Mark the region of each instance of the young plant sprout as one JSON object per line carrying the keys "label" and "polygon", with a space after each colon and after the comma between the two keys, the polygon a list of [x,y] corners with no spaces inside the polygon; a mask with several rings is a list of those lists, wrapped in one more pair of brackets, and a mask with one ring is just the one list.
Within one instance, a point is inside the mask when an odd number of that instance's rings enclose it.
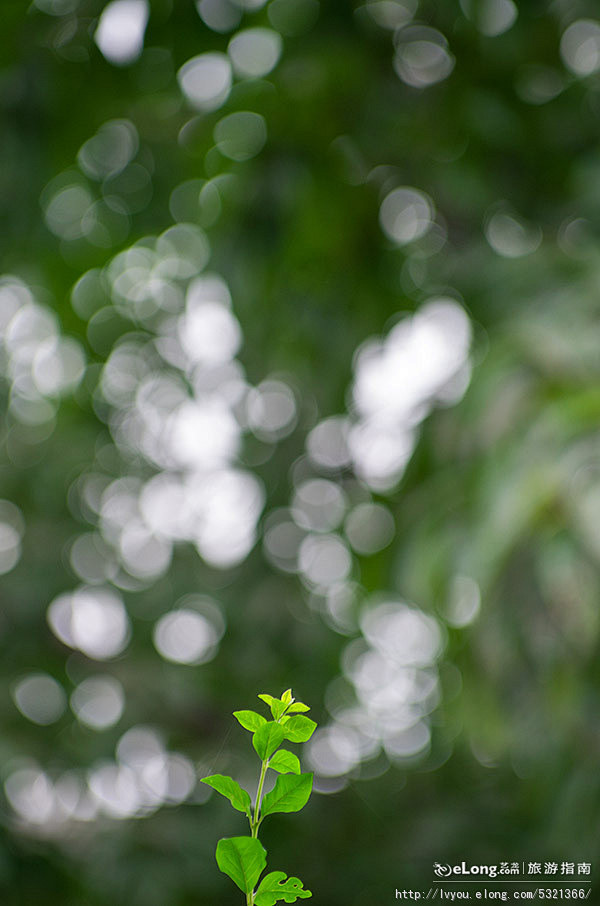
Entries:
{"label": "young plant sprout", "polygon": [[[251,710],[235,711],[234,715],[243,728],[252,733],[252,744],[261,762],[261,766],[254,809],[248,792],[229,776],[216,774],[203,778],[204,782],[229,800],[234,809],[245,814],[249,822],[250,835],[221,839],[216,846],[216,861],[221,871],[230,877],[245,895],[247,906],[273,906],[279,901],[290,903],[313,896],[297,877],[288,877],[283,871],[272,871],[259,879],[266,866],[267,853],[258,837],[260,827],[265,817],[278,812],[297,812],[305,806],[311,794],[313,779],[312,773],[301,773],[299,759],[291,751],[280,747],[285,740],[295,743],[305,742],[312,736],[317,724],[302,713],[311,709],[295,699],[288,688],[279,699],[267,694],[257,696],[270,707],[272,720],[268,720],[260,714]],[[263,796],[265,778],[269,769],[279,774],[272,790]]]}

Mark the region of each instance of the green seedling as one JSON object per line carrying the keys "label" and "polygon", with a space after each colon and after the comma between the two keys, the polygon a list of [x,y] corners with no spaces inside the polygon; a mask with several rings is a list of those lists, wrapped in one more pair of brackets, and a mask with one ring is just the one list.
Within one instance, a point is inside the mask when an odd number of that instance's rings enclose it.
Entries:
{"label": "green seedling", "polygon": [[[216,846],[216,861],[221,871],[230,877],[246,897],[246,906],[273,906],[279,901],[290,903],[313,896],[297,877],[288,877],[283,871],[273,871],[260,878],[266,867],[267,853],[258,837],[260,827],[264,819],[275,812],[299,812],[306,804],[312,791],[313,773],[302,773],[299,760],[293,752],[280,747],[284,742],[301,743],[310,739],[317,725],[303,713],[310,710],[308,706],[295,700],[288,688],[279,699],[264,693],[258,696],[270,707],[272,721],[252,710],[235,711],[234,715],[242,727],[252,734],[252,745],[261,762],[256,798],[253,807],[250,794],[231,777],[219,774],[204,777],[202,781],[229,800],[234,809],[246,815],[250,828],[250,835],[221,839]],[[279,774],[272,790],[263,796],[264,784],[269,769]]]}

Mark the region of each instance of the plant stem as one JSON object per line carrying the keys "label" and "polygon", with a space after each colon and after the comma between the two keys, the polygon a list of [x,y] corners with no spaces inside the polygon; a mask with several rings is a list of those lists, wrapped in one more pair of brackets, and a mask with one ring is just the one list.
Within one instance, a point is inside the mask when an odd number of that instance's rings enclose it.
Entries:
{"label": "plant stem", "polygon": [[[251,822],[251,837],[258,839],[258,830],[261,822],[260,817],[260,811],[262,800],[264,783],[269,763],[269,758],[262,760],[261,771],[258,784],[255,806],[253,818]],[[247,906],[254,906],[254,901],[255,891],[247,893]],[[281,715],[277,718],[276,723],[280,723],[282,718],[287,710],[287,706]]]}
{"label": "plant stem", "polygon": [[268,759],[265,759],[262,763],[261,771],[258,786],[254,814],[254,819],[252,823],[252,830],[251,837],[258,838],[258,833],[260,810],[262,799],[264,782],[268,765]]}

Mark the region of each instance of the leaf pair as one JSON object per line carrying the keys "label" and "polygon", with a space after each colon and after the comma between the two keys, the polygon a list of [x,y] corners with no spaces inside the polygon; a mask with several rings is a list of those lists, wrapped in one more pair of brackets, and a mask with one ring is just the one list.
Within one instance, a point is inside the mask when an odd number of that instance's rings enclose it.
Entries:
{"label": "leaf pair", "polygon": [[[308,773],[302,774],[294,772],[283,774],[279,776],[272,791],[266,794],[263,800],[261,810],[262,818],[277,812],[293,812],[301,810],[308,801],[312,788],[313,775]],[[234,808],[250,817],[251,813],[251,801],[248,792],[229,776],[217,774],[203,779],[203,783],[207,784],[229,800]],[[292,759],[296,759],[291,753],[280,753],[288,755]]]}
{"label": "leaf pair", "polygon": [[[266,850],[256,838],[248,837],[236,837],[220,840],[217,846],[216,857],[219,868],[232,879],[239,889],[247,895],[252,892],[262,872],[266,866]],[[264,876],[254,896],[254,906],[273,906],[278,900],[293,904],[298,899],[312,897],[311,891],[305,889],[299,879],[294,877],[286,878],[285,872],[275,871]]]}
{"label": "leaf pair", "polygon": [[310,707],[301,702],[296,702],[291,694],[291,690],[287,689],[283,694],[280,700],[268,694],[259,694],[258,697],[269,705],[274,720],[278,720],[285,714],[290,714],[310,711]]}
{"label": "leaf pair", "polygon": [[[299,743],[308,741],[316,728],[316,723],[306,716],[299,714],[292,716],[280,715],[272,721],[267,721],[263,716],[252,710],[243,710],[234,712],[235,717],[243,728],[253,733],[253,746],[261,759],[269,758],[285,739],[295,743]],[[282,701],[273,699],[279,705],[283,705]],[[288,707],[294,709],[294,703]],[[307,706],[301,706],[308,710]]]}

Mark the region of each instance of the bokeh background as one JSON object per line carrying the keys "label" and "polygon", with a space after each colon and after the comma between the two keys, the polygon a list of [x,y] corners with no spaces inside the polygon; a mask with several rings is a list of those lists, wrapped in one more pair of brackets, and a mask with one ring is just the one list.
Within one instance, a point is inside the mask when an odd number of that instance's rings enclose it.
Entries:
{"label": "bokeh background", "polygon": [[1,581],[0,886],[6,906],[194,906],[241,901],[213,860],[216,839],[244,832],[243,819],[197,780],[217,770],[255,787],[255,757],[230,711],[255,707],[257,693],[292,690],[312,707],[320,731],[298,751],[318,790],[299,816],[279,816],[263,826],[270,867],[299,875],[322,905],[391,903],[396,888],[428,884],[433,861],[593,860],[599,844],[600,274],[600,26],[597,4],[583,0],[366,0],[34,0],[3,0],[0,104],[2,108],[0,335],[0,563]]}

